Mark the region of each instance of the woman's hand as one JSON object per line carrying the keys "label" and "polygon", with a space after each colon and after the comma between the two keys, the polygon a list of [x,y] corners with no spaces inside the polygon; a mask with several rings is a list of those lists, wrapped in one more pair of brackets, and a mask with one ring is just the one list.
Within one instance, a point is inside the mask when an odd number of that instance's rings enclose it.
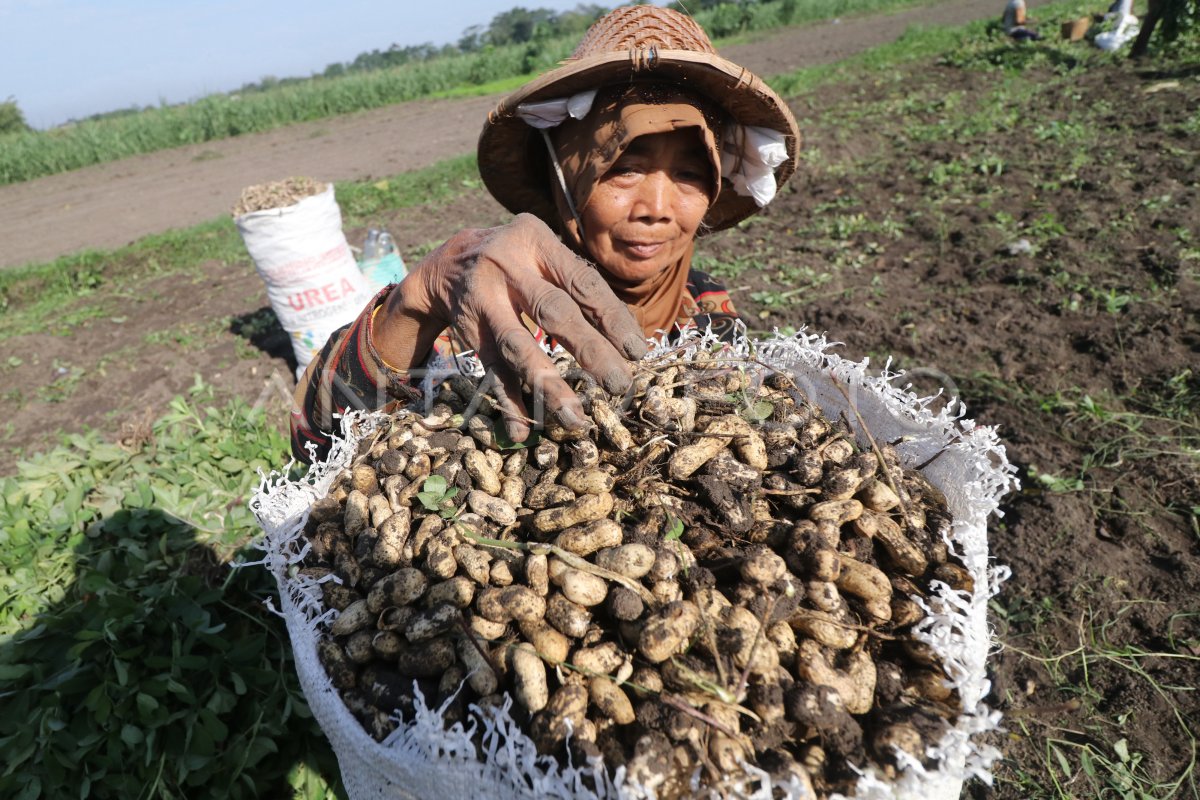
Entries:
{"label": "woman's hand", "polygon": [[522,213],[509,224],[485,230],[467,230],[456,235],[421,262],[392,294],[373,325],[374,345],[387,362],[398,367],[414,366],[423,359],[442,330],[451,327],[462,341],[475,348],[485,368],[495,371],[495,390],[510,438],[523,442],[531,428],[524,397],[528,391],[567,427],[576,429],[586,424],[583,407],[521,320],[522,311],[574,355],[577,361],[610,393],[623,393],[633,379],[628,360],[641,358],[648,350],[642,330],[625,304],[617,298],[599,271],[569,250],[539,218]]}

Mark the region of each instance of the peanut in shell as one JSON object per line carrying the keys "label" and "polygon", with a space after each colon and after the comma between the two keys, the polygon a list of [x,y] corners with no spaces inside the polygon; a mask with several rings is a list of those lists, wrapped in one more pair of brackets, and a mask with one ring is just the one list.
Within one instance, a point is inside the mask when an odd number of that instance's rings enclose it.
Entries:
{"label": "peanut in shell", "polygon": [[528,642],[532,644],[537,653],[546,661],[553,664],[563,663],[567,659],[570,649],[570,640],[563,634],[548,624],[543,617],[535,620],[521,621],[517,624],[521,634]]}
{"label": "peanut in shell", "polygon": [[684,649],[699,626],[701,618],[699,609],[692,603],[684,600],[672,602],[649,618],[643,627],[638,640],[638,649],[646,659],[652,663],[661,663]]}
{"label": "peanut in shell", "polygon": [[491,584],[498,587],[506,587],[514,583],[514,581],[512,561],[498,560],[492,562],[489,579]]}
{"label": "peanut in shell", "polygon": [[881,544],[893,563],[905,574],[916,577],[924,574],[928,566],[928,561],[923,553],[906,537],[898,524],[888,516],[872,512],[867,512],[853,521],[855,530],[862,535],[873,538]]}
{"label": "peanut in shell", "polygon": [[611,519],[599,519],[584,525],[569,528],[558,535],[554,540],[554,545],[578,556],[589,556],[601,549],[619,546],[623,540],[623,532],[620,524]]}
{"label": "peanut in shell", "polygon": [[406,507],[400,507],[385,518],[381,523],[376,526],[378,534],[371,555],[372,560],[379,566],[386,569],[392,569],[400,565],[405,560],[405,547],[409,538],[411,522],[411,509]]}
{"label": "peanut in shell", "polygon": [[[419,645],[412,645],[402,650],[395,660],[397,673],[409,678],[436,678],[456,662],[456,654],[453,640],[447,637],[441,637],[436,639],[421,641]],[[407,694],[408,686],[402,687]]]}
{"label": "peanut in shell", "polygon": [[460,608],[447,602],[443,604],[418,611],[412,616],[404,630],[405,638],[410,642],[416,643],[426,641],[456,628],[461,615]]}
{"label": "peanut in shell", "polygon": [[519,644],[512,648],[511,659],[515,699],[531,712],[537,712],[547,705],[549,698],[547,675],[545,664],[530,644]]}
{"label": "peanut in shell", "polygon": [[727,415],[712,420],[703,427],[703,434],[693,443],[679,448],[672,454],[668,466],[668,473],[672,479],[679,481],[686,480],[732,442],[733,438],[746,434],[750,430],[747,421],[735,415]]}
{"label": "peanut in shell", "polygon": [[371,527],[378,528],[389,517],[394,513],[386,497],[378,493],[369,495],[368,503],[368,513]]}
{"label": "peanut in shell", "polygon": [[587,675],[612,675],[626,662],[627,656],[622,648],[613,642],[606,642],[593,646],[576,649],[571,655],[571,664]]}
{"label": "peanut in shell", "polygon": [[537,594],[544,597],[549,593],[548,557],[544,554],[528,554],[524,560],[523,569],[526,584]]}
{"label": "peanut in shell", "polygon": [[[868,601],[888,600],[892,593],[892,586],[885,573],[876,567],[843,555],[840,559],[841,568],[836,580],[837,588]],[[884,619],[890,618],[890,611]]]}
{"label": "peanut in shell", "polygon": [[604,494],[612,491],[614,484],[614,476],[596,466],[589,467],[574,467],[562,473],[559,479],[562,484],[572,490],[577,496],[588,494],[595,495]]}
{"label": "peanut in shell", "polygon": [[586,719],[588,699],[588,690],[584,685],[577,683],[568,683],[559,687],[551,696],[545,709],[535,718],[533,728],[533,738],[540,752],[546,753],[555,751],[570,733],[574,735]]}
{"label": "peanut in shell", "polygon": [[491,557],[483,550],[475,547],[465,542],[461,542],[453,547],[454,556],[460,568],[473,581],[481,586],[487,586],[489,582]]}
{"label": "peanut in shell", "polygon": [[515,508],[502,499],[491,495],[481,490],[472,490],[467,497],[468,506],[473,512],[502,526],[513,525],[516,521],[516,513]]}
{"label": "peanut in shell", "polygon": [[454,554],[455,538],[443,532],[432,538],[425,549],[425,570],[431,577],[446,580],[454,576],[458,568],[458,563]]}
{"label": "peanut in shell", "polygon": [[355,488],[349,494],[346,499],[342,525],[346,536],[353,538],[370,525],[369,510],[369,500],[366,494]]}
{"label": "peanut in shell", "polygon": [[552,482],[538,483],[527,490],[524,500],[524,507],[538,511],[560,506],[562,506],[575,502],[576,494],[566,486]]}
{"label": "peanut in shell", "polygon": [[539,621],[546,617],[547,607],[545,599],[526,586],[514,585],[499,590],[499,601],[503,606],[510,617],[520,622],[526,622]]}
{"label": "peanut in shell", "polygon": [[873,478],[864,481],[860,487],[856,496],[866,509],[877,512],[887,512],[899,505],[900,500],[896,493],[883,481]]}
{"label": "peanut in shell", "polygon": [[418,569],[406,567],[386,576],[373,585],[366,598],[368,607],[372,613],[378,614],[390,606],[406,606],[415,602],[423,596],[428,585],[428,581],[423,573]]}
{"label": "peanut in shell", "polygon": [[[794,630],[804,635],[808,640],[836,650],[845,650],[854,646],[858,638],[857,632],[843,624],[833,615],[825,612],[808,609],[797,609],[787,620]],[[800,646],[803,653],[804,640],[800,640]]]}
{"label": "peanut in shell", "polygon": [[399,653],[404,649],[405,641],[399,634],[391,630],[377,630],[371,638],[371,647],[377,656],[385,660],[392,660],[398,657]]}
{"label": "peanut in shell", "polygon": [[[603,578],[585,571],[568,567],[562,570],[557,575],[551,570],[551,581],[557,585],[565,598],[570,601],[586,608],[598,605],[607,597],[608,589],[608,582]],[[551,564],[556,560],[552,559]]]}
{"label": "peanut in shell", "polygon": [[578,639],[585,635],[592,618],[590,612],[585,608],[567,599],[559,592],[552,592],[546,602],[545,618],[551,625],[562,633],[569,637]]}
{"label": "peanut in shell", "polygon": [[839,526],[858,519],[863,514],[863,507],[861,502],[853,498],[823,501],[810,507],[808,514],[809,519],[815,522],[829,521]]}
{"label": "peanut in shell", "polygon": [[847,712],[851,714],[863,714],[870,710],[873,701],[876,678],[876,671],[874,662],[865,650],[851,651],[844,656],[845,663],[842,669],[834,668],[830,663],[826,653],[815,640],[801,642],[797,659],[797,676],[816,685],[828,686],[837,692]]}
{"label": "peanut in shell", "polygon": [[467,670],[467,682],[471,689],[481,696],[491,694],[497,690],[499,682],[490,662],[484,655],[488,646],[486,641],[473,640],[464,637],[459,639],[456,646],[459,660]]}
{"label": "peanut in shell", "polygon": [[532,519],[533,529],[540,533],[554,533],[587,522],[605,519],[613,509],[613,496],[609,493],[594,495],[584,495],[568,506],[547,509],[537,512]]}
{"label": "peanut in shell", "polygon": [[619,574],[631,579],[639,579],[648,574],[656,562],[656,552],[647,545],[636,543],[631,543],[603,549],[597,552],[594,559],[596,565],[602,568]]}
{"label": "peanut in shell", "polygon": [[472,633],[480,638],[490,641],[498,640],[504,636],[508,628],[506,621],[498,622],[487,619],[480,614],[465,612],[464,617],[467,627]]}
{"label": "peanut in shell", "polygon": [[460,609],[470,607],[477,585],[469,577],[459,575],[441,583],[432,586],[425,595],[425,603],[429,608],[445,603]]}
{"label": "peanut in shell", "polygon": [[620,452],[632,449],[636,444],[632,435],[622,422],[620,416],[610,404],[593,392],[591,402],[591,413],[601,433],[612,445],[616,451]]}
{"label": "peanut in shell", "polygon": [[588,685],[589,696],[592,702],[606,718],[613,720],[617,725],[625,725],[633,722],[635,718],[633,707],[628,697],[616,683],[605,677],[597,676],[591,678]]}
{"label": "peanut in shell", "polygon": [[462,463],[477,489],[493,496],[499,495],[502,486],[500,477],[492,468],[483,452],[478,450],[473,450],[463,454]]}
{"label": "peanut in shell", "polygon": [[505,476],[501,482],[501,487],[499,498],[511,506],[515,509],[521,506],[525,493],[526,488],[524,483],[520,477],[514,476]]}
{"label": "peanut in shell", "polygon": [[367,663],[374,658],[375,653],[371,646],[373,634],[370,628],[363,628],[346,637],[344,644],[344,649],[347,656],[352,662],[359,665]]}
{"label": "peanut in shell", "polygon": [[358,682],[358,672],[354,664],[347,656],[343,648],[332,639],[323,637],[318,641],[317,648],[318,657],[333,685],[341,691],[355,687]]}
{"label": "peanut in shell", "polygon": [[329,630],[333,636],[347,636],[372,624],[374,620],[374,616],[368,607],[366,599],[359,599],[344,609],[331,624]]}

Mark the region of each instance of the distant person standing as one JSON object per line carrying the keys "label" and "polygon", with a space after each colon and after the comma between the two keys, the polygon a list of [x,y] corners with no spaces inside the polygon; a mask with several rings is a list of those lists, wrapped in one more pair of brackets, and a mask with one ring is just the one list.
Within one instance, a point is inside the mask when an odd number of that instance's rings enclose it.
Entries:
{"label": "distant person standing", "polygon": [[1025,0],[1009,0],[1004,10],[1002,22],[1005,33],[1015,41],[1040,40],[1041,35],[1025,26],[1033,20],[1027,18]]}

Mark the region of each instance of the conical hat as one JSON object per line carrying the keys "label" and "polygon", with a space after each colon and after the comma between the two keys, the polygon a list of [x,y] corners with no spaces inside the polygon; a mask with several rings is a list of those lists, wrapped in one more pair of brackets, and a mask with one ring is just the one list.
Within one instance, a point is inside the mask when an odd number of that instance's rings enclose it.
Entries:
{"label": "conical hat", "polygon": [[[701,27],[692,18],[669,9],[649,5],[617,8],[590,26],[573,55],[561,65],[530,82],[504,100],[489,115],[478,142],[478,162],[481,176],[490,193],[512,213],[530,212],[555,225],[558,221],[545,149],[538,133],[516,114],[519,105],[572,95],[582,91],[637,81],[674,84],[709,98],[739,124],[769,128],[784,134],[788,157],[775,171],[777,186],[782,186],[795,170],[800,138],[795,119],[786,104],[756,74],[718,55]],[[726,182],[703,221],[710,230],[726,229],[760,210],[754,199],[736,193]]]}

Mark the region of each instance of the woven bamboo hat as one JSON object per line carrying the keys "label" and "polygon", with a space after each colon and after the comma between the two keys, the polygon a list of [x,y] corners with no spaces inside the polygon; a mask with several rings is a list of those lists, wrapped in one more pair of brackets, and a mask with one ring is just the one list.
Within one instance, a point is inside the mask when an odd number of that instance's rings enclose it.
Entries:
{"label": "woven bamboo hat", "polygon": [[[519,105],[573,95],[587,90],[641,81],[674,84],[710,99],[740,125],[766,127],[784,134],[788,157],[774,172],[779,187],[794,173],[800,138],[795,119],[786,104],[756,74],[718,55],[702,28],[690,17],[665,8],[647,5],[617,8],[590,26],[572,56],[558,67],[538,77],[502,101],[489,115],[478,142],[478,163],[482,179],[493,196],[512,213],[530,212],[553,224],[558,218],[545,148],[537,132],[516,114]],[[711,231],[727,228],[760,210],[754,199],[737,193],[726,182],[703,221]]]}

